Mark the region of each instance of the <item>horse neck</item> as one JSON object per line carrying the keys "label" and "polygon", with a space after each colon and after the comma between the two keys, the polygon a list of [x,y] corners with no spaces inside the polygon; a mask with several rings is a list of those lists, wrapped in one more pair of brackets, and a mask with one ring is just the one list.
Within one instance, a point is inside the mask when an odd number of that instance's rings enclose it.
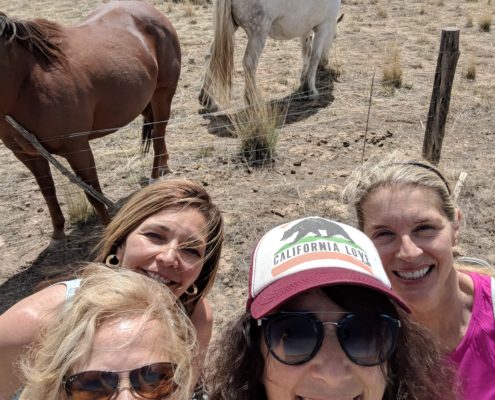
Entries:
{"label": "horse neck", "polygon": [[8,106],[19,92],[24,81],[30,75],[30,71],[34,61],[34,57],[22,46],[13,41],[8,41],[0,37],[0,111],[3,113],[8,112]]}

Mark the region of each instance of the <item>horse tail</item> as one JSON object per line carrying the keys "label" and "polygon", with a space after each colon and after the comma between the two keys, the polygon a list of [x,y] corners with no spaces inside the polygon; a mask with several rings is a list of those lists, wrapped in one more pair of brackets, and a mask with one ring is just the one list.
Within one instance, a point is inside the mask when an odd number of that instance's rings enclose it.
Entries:
{"label": "horse tail", "polygon": [[230,92],[232,84],[234,63],[234,45],[235,31],[234,20],[232,14],[232,9],[231,0],[216,0],[214,8],[214,38],[211,53],[211,57],[209,65],[208,72],[211,76],[215,94],[221,99],[226,98],[230,98]]}
{"label": "horse tail", "polygon": [[152,108],[150,102],[142,113],[143,117],[142,137],[141,144],[141,150],[142,154],[148,154],[149,152],[152,139],[153,124],[154,120]]}

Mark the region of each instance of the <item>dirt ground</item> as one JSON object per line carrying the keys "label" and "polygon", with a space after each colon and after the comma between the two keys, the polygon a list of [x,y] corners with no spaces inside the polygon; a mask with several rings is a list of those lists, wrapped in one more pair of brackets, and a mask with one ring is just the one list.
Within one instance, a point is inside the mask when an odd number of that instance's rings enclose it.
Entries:
{"label": "dirt ground", "polygon": [[[270,167],[256,168],[247,165],[239,159],[239,140],[218,129],[219,119],[201,113],[197,98],[203,72],[203,60],[212,35],[212,6],[156,1],[151,2],[169,17],[178,32],[183,52],[182,73],[166,137],[173,176],[194,179],[203,183],[221,208],[226,222],[226,243],[218,279],[210,297],[219,325],[241,308],[246,298],[249,255],[256,240],[270,226],[305,215],[319,215],[354,224],[354,215],[340,202],[340,193],[347,177],[361,161],[372,77],[375,73],[365,157],[399,150],[411,157],[420,157],[442,27],[460,27],[460,55],[453,90],[440,167],[454,185],[461,171],[468,173],[459,202],[464,215],[460,247],[461,254],[477,256],[495,264],[495,157],[494,153],[495,135],[495,29],[482,33],[477,23],[483,15],[494,16],[495,6],[487,0],[348,0],[343,2],[342,11],[345,15],[332,50],[330,66],[335,73],[319,73],[320,98],[312,102],[290,102],[285,124],[280,127],[276,160]],[[0,144],[1,165],[0,170],[0,246],[3,261],[0,271],[0,312],[32,291],[33,286],[60,271],[67,271],[73,262],[88,259],[101,227],[95,217],[84,223],[67,223],[67,241],[50,245],[51,224],[47,209],[34,179],[9,150]],[[141,158],[139,150],[140,117],[135,122],[113,134],[92,142],[101,183],[107,196],[120,203],[141,186],[151,169],[151,157]],[[299,40],[279,42],[269,39],[258,69],[258,84],[269,100],[289,99],[297,87],[301,65]],[[99,1],[45,0],[0,1],[0,10],[10,16],[48,18],[64,24],[75,24],[96,7]],[[393,47],[400,53],[403,85],[398,90],[387,87],[381,83],[384,62]],[[231,108],[242,107],[242,73],[241,58],[247,38],[240,30],[236,37],[236,69]],[[55,174],[58,194],[66,216],[69,201],[80,195],[80,190],[59,174]],[[465,73],[472,64],[476,69],[476,80],[468,80]]]}

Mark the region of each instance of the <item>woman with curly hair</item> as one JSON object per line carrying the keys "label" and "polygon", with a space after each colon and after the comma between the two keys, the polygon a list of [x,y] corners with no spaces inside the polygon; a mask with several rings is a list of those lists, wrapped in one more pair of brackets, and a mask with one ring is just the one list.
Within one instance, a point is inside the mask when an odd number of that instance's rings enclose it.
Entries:
{"label": "woman with curly hair", "polygon": [[371,400],[452,400],[456,398],[454,377],[449,367],[444,365],[432,339],[407,317],[408,309],[399,296],[393,292],[374,246],[363,233],[349,226],[319,217],[310,217],[294,221],[274,228],[265,234],[258,243],[253,254],[249,277],[249,295],[246,311],[230,323],[216,343],[210,380],[211,400],[293,400],[326,399]]}

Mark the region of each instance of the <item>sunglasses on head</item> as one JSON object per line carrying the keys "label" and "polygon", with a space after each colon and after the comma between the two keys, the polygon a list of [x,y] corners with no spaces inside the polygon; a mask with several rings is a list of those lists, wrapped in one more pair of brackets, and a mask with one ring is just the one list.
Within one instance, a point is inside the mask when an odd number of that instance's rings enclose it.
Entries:
{"label": "sunglasses on head", "polygon": [[287,365],[297,365],[305,363],[312,359],[318,352],[323,342],[325,325],[336,325],[336,332],[339,343],[343,351],[352,362],[362,366],[373,366],[381,364],[390,358],[395,348],[400,327],[400,321],[389,316],[381,314],[371,317],[360,316],[352,313],[347,313],[337,322],[322,322],[314,314],[307,312],[280,312],[258,320],[258,324],[262,326],[266,343],[271,354],[280,362]]}
{"label": "sunglasses on head", "polygon": [[116,392],[123,389],[120,385],[121,377],[127,374],[131,392],[143,398],[150,399],[167,399],[177,390],[177,384],[173,381],[176,365],[168,362],[161,362],[140,367],[135,369],[122,371],[86,371],[71,376],[65,379],[63,383],[66,394],[70,400],[108,400],[113,397]]}

